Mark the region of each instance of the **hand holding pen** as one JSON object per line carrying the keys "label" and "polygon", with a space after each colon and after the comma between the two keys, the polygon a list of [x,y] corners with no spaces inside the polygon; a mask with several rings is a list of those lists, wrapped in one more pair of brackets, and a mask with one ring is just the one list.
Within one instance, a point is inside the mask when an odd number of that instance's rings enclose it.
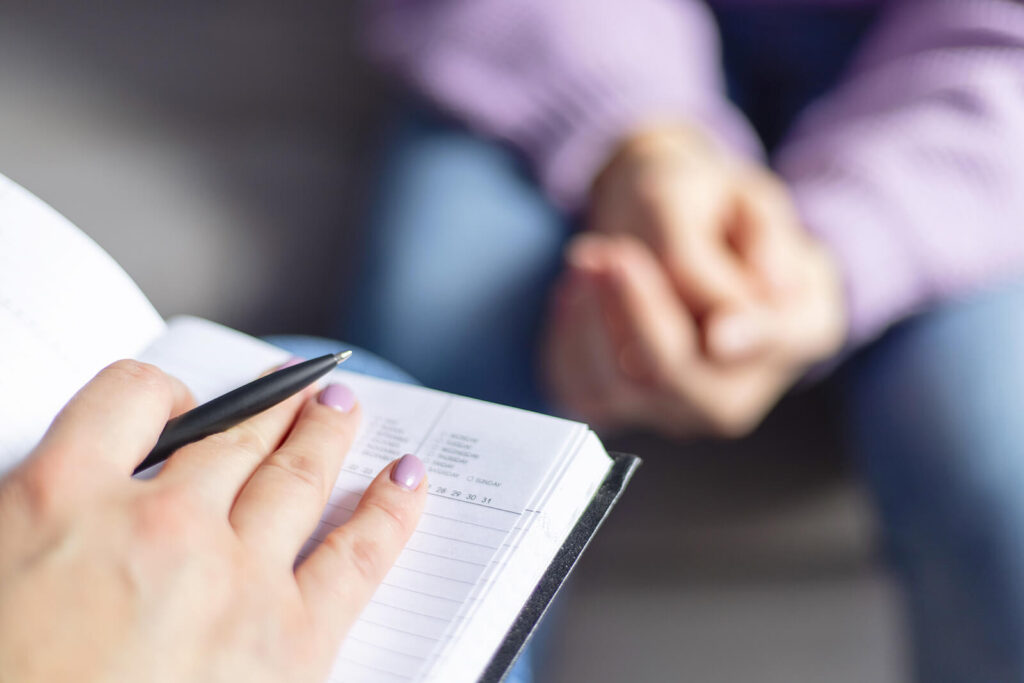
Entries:
{"label": "hand holding pen", "polygon": [[227,429],[277,404],[304,389],[332,371],[352,355],[351,350],[329,354],[311,360],[285,364],[275,371],[227,393],[168,421],[156,444],[143,461],[134,469],[133,474],[137,474],[166,460],[173,452],[186,445]]}
{"label": "hand holding pen", "polygon": [[123,360],[104,370],[70,401],[30,457],[0,482],[0,680],[151,680],[158,671],[163,680],[321,681],[325,678],[340,641],[414,529],[426,496],[423,465],[411,454],[387,466],[369,486],[352,517],[296,567],[296,554],[315,528],[360,420],[360,407],[349,387],[334,383],[317,394],[310,386],[227,431],[224,438],[200,440],[179,448],[155,477],[142,483],[129,476],[143,455],[151,450],[170,415],[182,412],[192,401],[185,387],[153,366]]}

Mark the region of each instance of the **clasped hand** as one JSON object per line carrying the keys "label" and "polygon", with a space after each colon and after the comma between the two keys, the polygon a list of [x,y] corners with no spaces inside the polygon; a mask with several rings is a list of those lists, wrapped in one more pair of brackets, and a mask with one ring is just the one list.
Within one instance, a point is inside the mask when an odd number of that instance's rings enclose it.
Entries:
{"label": "clasped hand", "polygon": [[554,292],[545,344],[546,375],[553,397],[572,413],[606,430],[645,428],[676,437],[702,435],[739,436],[754,428],[777,400],[808,367],[838,352],[846,332],[840,278],[830,255],[803,230],[784,186],[768,171],[731,157],[693,130],[677,127],[647,131],[626,141],[595,183],[588,215],[589,229],[574,239],[567,250],[567,268]]}

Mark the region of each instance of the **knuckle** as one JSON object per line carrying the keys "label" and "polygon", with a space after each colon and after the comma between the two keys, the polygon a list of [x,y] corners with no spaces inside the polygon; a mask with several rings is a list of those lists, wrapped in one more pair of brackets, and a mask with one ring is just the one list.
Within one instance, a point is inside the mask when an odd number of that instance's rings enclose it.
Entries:
{"label": "knuckle", "polygon": [[323,459],[316,454],[308,450],[293,447],[277,453],[266,462],[266,466],[283,472],[285,476],[319,496],[325,495],[327,482]]}
{"label": "knuckle", "polygon": [[164,393],[170,393],[169,378],[156,366],[132,359],[124,359],[116,362],[109,366],[107,370],[122,377],[125,382],[140,385],[152,391]]}
{"label": "knuckle", "polygon": [[102,478],[108,474],[108,467],[101,465],[89,465],[87,458],[75,452],[75,444],[68,449],[59,451],[43,450],[37,453],[43,457],[32,458],[14,471],[11,476],[12,490],[33,515],[46,517],[68,506],[69,492],[88,487],[87,483]]}
{"label": "knuckle", "polygon": [[351,561],[359,576],[366,581],[377,583],[382,579],[388,569],[379,543],[370,538],[360,536],[355,538],[350,545]]}
{"label": "knuckle", "polygon": [[347,533],[347,528],[344,527],[326,537],[324,544],[347,565],[351,566],[358,580],[368,583],[376,584],[382,579],[388,568],[388,564],[385,560],[380,544],[372,538],[352,533]]}
{"label": "knuckle", "polygon": [[170,539],[193,538],[196,530],[203,526],[199,508],[193,496],[184,487],[163,487],[155,489],[140,497],[136,503],[133,518],[135,533],[142,539],[164,543]]}
{"label": "knuckle", "polygon": [[269,440],[264,434],[247,422],[243,422],[226,431],[211,435],[206,439],[212,444],[219,448],[240,451],[250,454],[264,455],[272,450],[272,445]]}
{"label": "knuckle", "polygon": [[53,460],[37,461],[22,469],[15,477],[13,481],[21,499],[25,501],[29,509],[33,514],[44,517],[55,511],[63,497],[62,490],[59,482],[65,476],[64,467],[59,461]]}
{"label": "knuckle", "polygon": [[415,524],[409,513],[404,507],[397,505],[390,505],[385,501],[371,499],[372,500],[363,500],[368,509],[377,513],[375,517],[388,527],[386,537],[392,537],[407,538],[413,531]]}

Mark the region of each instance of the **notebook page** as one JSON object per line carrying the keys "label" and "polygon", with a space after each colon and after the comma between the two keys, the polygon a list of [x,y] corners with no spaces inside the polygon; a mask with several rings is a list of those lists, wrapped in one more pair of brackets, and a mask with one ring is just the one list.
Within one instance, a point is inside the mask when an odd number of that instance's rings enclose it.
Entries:
{"label": "notebook page", "polygon": [[0,474],[33,448],[52,418],[72,394],[98,370],[116,359],[134,356],[162,332],[164,322],[128,275],[95,243],[54,210],[15,183],[0,175],[0,334],[4,347],[0,362]]}
{"label": "notebook page", "polygon": [[[458,513],[458,501],[443,499],[434,508],[428,507],[417,533],[409,543],[392,574],[407,574],[404,564],[404,557],[422,552],[436,556],[441,548],[436,546],[436,538],[459,542],[450,544],[456,550],[450,561],[461,565],[452,569],[465,572],[459,586],[453,586],[441,581],[439,587],[448,598],[444,606],[427,600],[428,608],[432,610],[440,608],[440,612],[430,612],[430,617],[443,615],[448,622],[446,628],[433,631],[431,638],[438,638],[433,647],[423,649],[429,656],[417,679],[428,674],[431,666],[439,660],[441,651],[455,638],[468,636],[471,641],[476,642],[476,634],[462,634],[462,627],[473,605],[473,597],[487,581],[488,572],[495,566],[497,557],[509,549],[510,542],[519,530],[524,528],[523,520],[528,518],[529,508],[513,516],[507,511],[492,518],[489,525],[482,525],[479,521],[467,525],[457,518],[437,517],[442,504],[451,507],[453,515]],[[582,429],[570,440],[565,442],[565,451],[552,459],[555,463],[568,462],[586,433]],[[360,642],[360,634],[348,639],[342,650],[342,658],[358,658],[364,644]],[[377,602],[386,598],[388,580],[363,615],[363,621],[373,620]],[[396,597],[405,601],[423,601],[419,596],[399,593]],[[420,548],[419,542],[424,534],[436,547]],[[346,506],[346,512],[338,519],[346,519],[354,507],[354,496]],[[447,487],[432,485],[433,492],[444,495]],[[398,607],[407,610],[416,608],[403,601]],[[315,537],[322,538],[322,532],[329,530],[322,524]],[[349,680],[350,672],[344,671],[339,680]],[[551,480],[556,479],[552,469],[545,478]],[[431,458],[429,450],[424,452],[426,458]],[[464,680],[476,680],[476,675]],[[436,577],[428,581],[438,582]],[[457,593],[458,601],[452,598]],[[447,528],[439,528],[438,523]]]}
{"label": "notebook page", "polygon": [[[347,520],[367,484],[386,463],[406,452],[415,452],[424,460],[431,478],[427,507],[417,531],[343,645],[331,680],[358,681],[419,680],[433,652],[446,642],[446,634],[457,625],[460,612],[498,550],[522,520],[525,507],[558,463],[558,456],[570,453],[586,430],[584,425],[340,371],[336,376],[353,387],[364,409],[364,423],[336,484],[325,516],[304,552],[337,525]],[[142,356],[183,379],[202,400],[238,384],[287,356],[266,344],[205,321],[185,318],[172,320],[168,330]]]}
{"label": "notebook page", "polygon": [[473,627],[475,612],[479,609],[484,597],[508,561],[508,556],[518,548],[524,536],[529,530],[548,500],[562,484],[565,473],[575,460],[575,455],[588,437],[589,431],[581,431],[576,440],[558,461],[559,465],[549,473],[548,477],[524,511],[523,515],[515,527],[492,558],[487,568],[475,586],[471,595],[466,599],[458,616],[456,627],[448,633],[443,647],[435,651],[431,661],[443,659],[453,643],[461,638],[465,630]]}
{"label": "notebook page", "polygon": [[472,618],[463,625],[464,630],[473,634],[473,638],[454,638],[441,653],[427,680],[433,683],[446,683],[450,681],[472,681],[478,678],[503,640],[509,628],[606,475],[612,462],[594,432],[588,432],[585,442],[577,451],[555,487],[549,491],[545,501],[536,509],[527,511],[522,520],[525,530],[484,589]]}

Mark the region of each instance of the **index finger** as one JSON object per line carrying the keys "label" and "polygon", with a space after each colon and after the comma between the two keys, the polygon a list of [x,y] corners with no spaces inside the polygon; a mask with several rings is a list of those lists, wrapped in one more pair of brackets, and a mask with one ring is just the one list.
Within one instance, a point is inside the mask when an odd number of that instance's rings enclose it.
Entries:
{"label": "index finger", "polygon": [[155,366],[132,360],[121,360],[102,370],[74,396],[56,417],[33,456],[34,461],[88,464],[90,470],[110,472],[127,478],[156,442],[168,419],[194,405],[192,395],[181,381],[164,373]]}
{"label": "index finger", "polygon": [[679,362],[698,353],[698,330],[693,316],[675,292],[669,279],[649,248],[632,238],[618,237],[609,253],[609,276],[601,292],[607,315],[609,333],[618,347],[620,360],[625,364],[624,371],[635,379],[656,380],[673,374]]}
{"label": "index finger", "polygon": [[794,287],[794,273],[799,271],[800,259],[805,250],[805,240],[797,213],[784,189],[775,181],[763,178],[753,178],[747,191],[737,197],[737,215],[732,227],[730,240],[746,270],[751,274],[761,290],[777,298],[781,298]]}
{"label": "index finger", "polygon": [[737,305],[750,297],[750,290],[746,277],[727,240],[733,204],[733,192],[719,186],[725,181],[709,179],[704,182],[694,180],[670,186],[646,206],[647,220],[656,238],[647,242],[671,276],[677,292],[698,317],[710,310],[725,305]]}
{"label": "index finger", "polygon": [[725,306],[743,306],[751,297],[750,287],[731,249],[723,240],[696,230],[681,230],[661,256],[661,260],[672,275],[673,282],[679,294],[697,315],[701,316],[714,309]]}
{"label": "index finger", "polygon": [[412,534],[419,520],[427,494],[426,475],[424,465],[415,455],[407,454],[381,471],[367,489],[349,521],[332,531],[296,570],[296,579],[316,628],[329,635],[331,643],[336,646],[373,594]]}

